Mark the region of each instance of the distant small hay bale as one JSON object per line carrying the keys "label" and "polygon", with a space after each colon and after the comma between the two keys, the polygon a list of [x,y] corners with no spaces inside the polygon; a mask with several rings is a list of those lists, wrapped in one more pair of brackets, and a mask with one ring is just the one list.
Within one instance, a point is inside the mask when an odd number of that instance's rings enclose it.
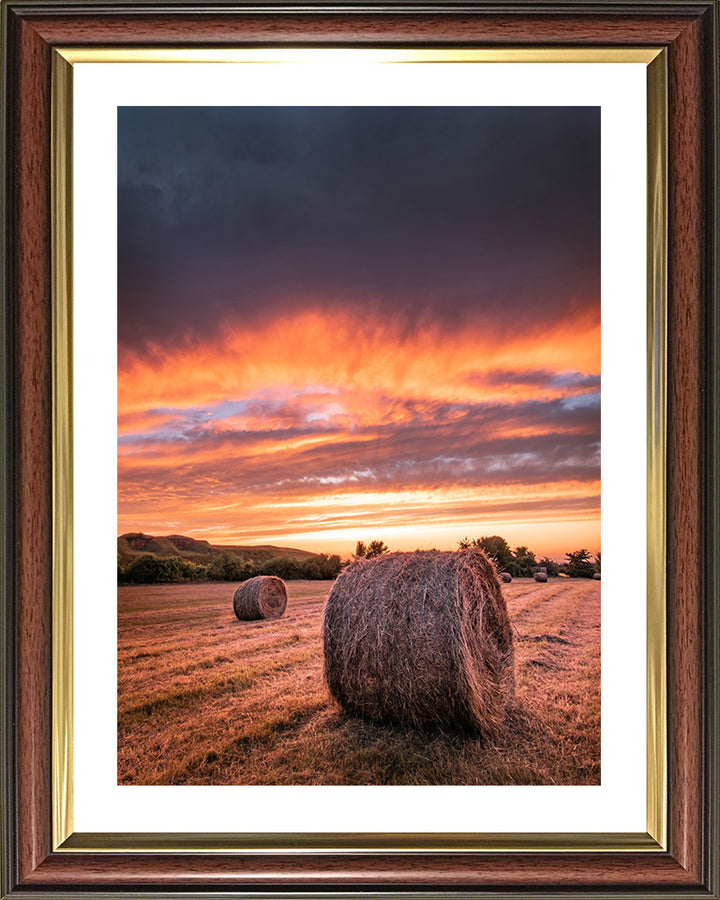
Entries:
{"label": "distant small hay bale", "polygon": [[548,577],[546,573],[542,572],[535,572],[534,578],[536,582],[545,583],[548,581]]}
{"label": "distant small hay bale", "polygon": [[512,583],[512,577],[510,573],[506,572],[500,572],[498,578],[504,583]]}
{"label": "distant small hay bale", "polygon": [[514,697],[514,650],[512,629],[494,566],[482,551],[475,548],[456,552],[432,551],[387,554],[372,560],[360,560],[350,565],[337,579],[329,595],[324,616],[324,646],[325,678],[331,694],[347,712],[377,722],[389,721],[416,728],[440,728],[495,735],[501,732],[507,707]]}
{"label": "distant small hay bale", "polygon": [[601,573],[596,573],[593,575],[593,579],[596,580],[600,581],[601,579]]}
{"label": "distant small hay bale", "polygon": [[287,601],[287,593],[285,583],[277,576],[257,576],[242,583],[236,590],[233,600],[233,607],[236,617],[240,620],[272,619],[281,617],[286,609]]}

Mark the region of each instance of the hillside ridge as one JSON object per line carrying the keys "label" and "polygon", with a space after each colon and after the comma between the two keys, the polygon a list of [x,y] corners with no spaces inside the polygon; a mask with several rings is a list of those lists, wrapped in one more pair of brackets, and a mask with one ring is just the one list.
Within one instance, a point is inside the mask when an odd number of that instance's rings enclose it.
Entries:
{"label": "hillside ridge", "polygon": [[240,557],[256,565],[262,565],[275,558],[281,557],[302,561],[319,558],[320,554],[294,548],[280,547],[272,545],[228,545],[212,544],[202,539],[196,539],[187,535],[174,534],[162,536],[150,535],[139,531],[125,533],[117,537],[118,562],[125,565],[144,555],[149,555],[165,558],[177,557],[196,563],[207,563],[224,554]]}

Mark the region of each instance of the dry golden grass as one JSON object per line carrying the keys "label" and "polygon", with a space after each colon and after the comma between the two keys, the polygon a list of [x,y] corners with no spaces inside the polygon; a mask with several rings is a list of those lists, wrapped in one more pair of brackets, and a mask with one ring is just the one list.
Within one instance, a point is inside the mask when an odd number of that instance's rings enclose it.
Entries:
{"label": "dry golden grass", "polygon": [[344,716],[330,699],[322,676],[321,612],[332,582],[288,582],[288,607],[283,619],[240,623],[233,614],[232,599],[236,584],[212,584],[121,587],[118,591],[118,782],[125,784],[597,784],[600,780],[600,582],[585,580],[551,580],[545,585],[526,578],[502,585],[516,637],[516,702],[504,737],[494,742],[454,734],[376,725]]}

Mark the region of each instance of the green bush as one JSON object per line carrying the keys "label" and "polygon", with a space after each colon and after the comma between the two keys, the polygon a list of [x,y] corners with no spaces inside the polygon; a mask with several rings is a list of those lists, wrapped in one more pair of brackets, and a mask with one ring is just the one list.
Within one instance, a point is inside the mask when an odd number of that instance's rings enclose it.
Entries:
{"label": "green bush", "polygon": [[183,580],[182,568],[184,560],[177,558],[162,559],[152,555],[145,554],[132,562],[123,572],[123,579],[129,583],[144,584],[177,583]]}
{"label": "green bush", "polygon": [[340,572],[342,568],[342,563],[338,554],[331,555],[321,554],[318,563],[320,570],[319,578],[324,579],[334,579]]}
{"label": "green bush", "polygon": [[117,572],[118,584],[152,584],[215,581],[243,581],[260,574],[277,576],[285,580],[301,579],[318,580],[330,580],[335,578],[343,568],[339,555],[320,554],[300,561],[291,557],[276,557],[259,567],[239,556],[229,553],[223,553],[208,564],[199,564],[176,557],[165,559],[149,554],[142,555],[124,569],[118,560]]}
{"label": "green bush", "polygon": [[241,557],[227,553],[223,553],[213,560],[208,567],[207,574],[208,580],[215,581],[243,581],[252,577],[257,573],[253,564]]}
{"label": "green bush", "polygon": [[311,580],[330,580],[336,577],[342,569],[342,563],[338,555],[319,554],[319,555],[300,560],[290,557],[277,557],[268,561],[258,570],[258,574],[278,576],[284,580],[306,579]]}
{"label": "green bush", "polygon": [[300,579],[307,577],[303,574],[301,565],[298,561],[291,557],[275,557],[267,562],[260,570],[258,574],[273,575],[286,580]]}
{"label": "green bush", "polygon": [[208,581],[208,575],[209,565],[198,564],[185,560],[180,560],[180,569],[183,581],[194,582]]}

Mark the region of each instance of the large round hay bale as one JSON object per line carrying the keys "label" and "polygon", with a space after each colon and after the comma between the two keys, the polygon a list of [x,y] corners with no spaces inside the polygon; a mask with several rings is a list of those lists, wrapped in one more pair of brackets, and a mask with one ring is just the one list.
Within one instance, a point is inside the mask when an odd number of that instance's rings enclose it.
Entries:
{"label": "large round hay bale", "polygon": [[287,593],[285,583],[277,576],[257,576],[242,583],[236,590],[233,600],[233,607],[236,617],[241,620],[273,619],[281,617],[286,609],[287,601]]}
{"label": "large round hay bale", "polygon": [[593,575],[593,579],[596,580],[600,581],[601,579],[601,575],[600,573],[596,573]]}
{"label": "large round hay bale", "polygon": [[501,572],[498,577],[502,583],[512,583],[512,577],[510,573],[506,572]]}
{"label": "large round hay bale", "polygon": [[514,649],[511,625],[494,567],[482,551],[475,548],[456,552],[426,551],[387,554],[372,560],[357,560],[339,575],[330,593],[324,615],[324,648],[325,676],[331,694],[347,712],[377,722],[389,721],[413,727],[452,729],[495,735],[501,730],[507,706],[514,696]]}
{"label": "large round hay bale", "polygon": [[535,572],[534,578],[536,582],[545,583],[548,581],[548,577],[546,573],[542,572]]}

